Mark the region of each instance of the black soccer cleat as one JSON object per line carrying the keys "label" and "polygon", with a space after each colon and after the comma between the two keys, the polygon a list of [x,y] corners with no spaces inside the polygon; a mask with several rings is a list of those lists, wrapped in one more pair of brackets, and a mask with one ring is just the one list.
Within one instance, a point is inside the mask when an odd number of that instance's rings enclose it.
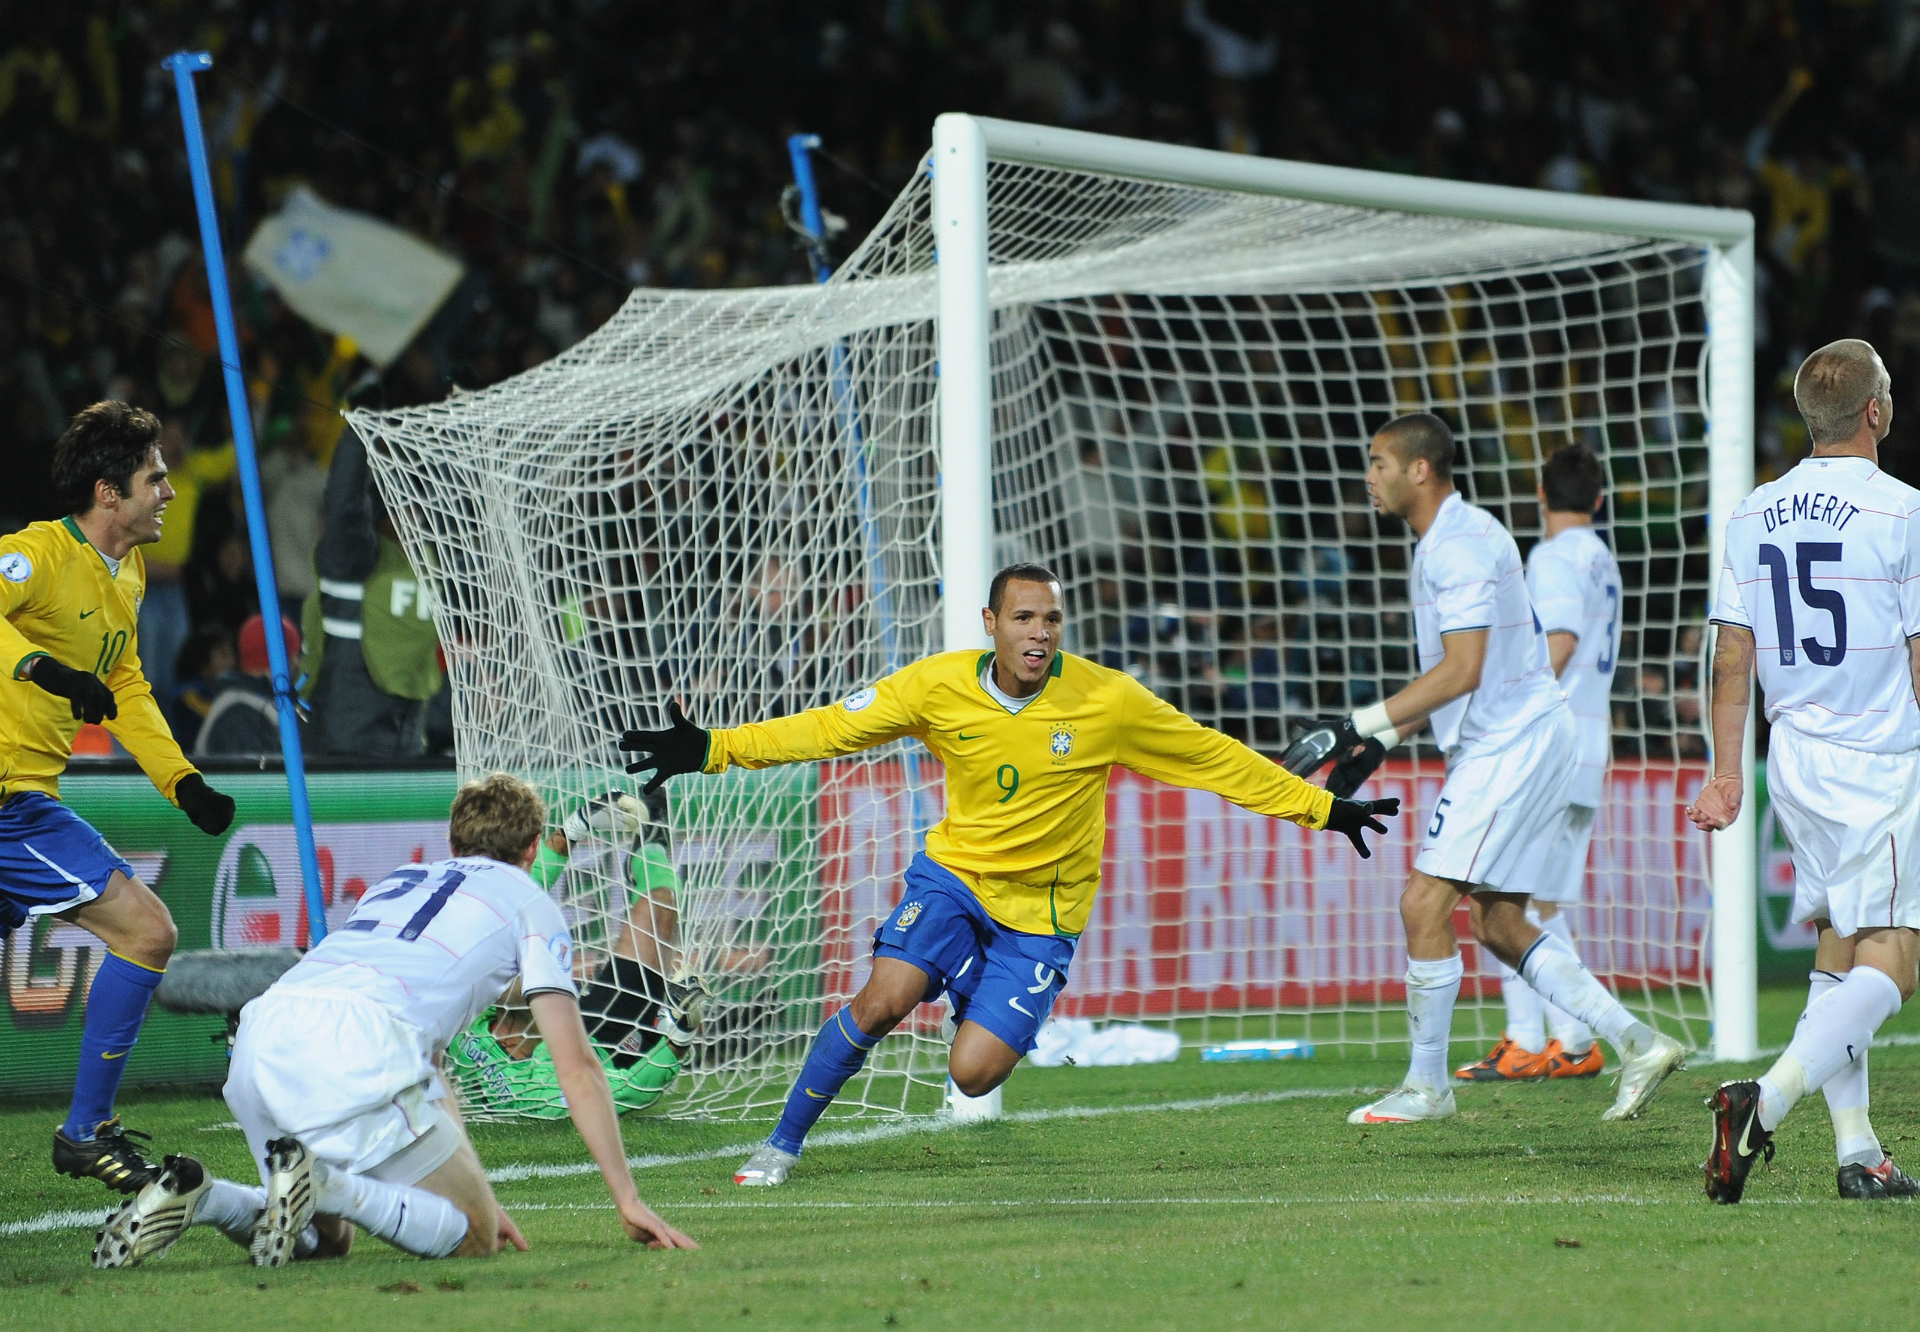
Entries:
{"label": "black soccer cleat", "polygon": [[1732,1081],[1722,1084],[1706,1102],[1713,1115],[1714,1134],[1710,1154],[1703,1167],[1707,1197],[1715,1203],[1732,1205],[1740,1202],[1749,1173],[1758,1158],[1771,1162],[1774,1155],[1773,1134],[1759,1125],[1760,1087],[1756,1081]]}
{"label": "black soccer cleat", "polygon": [[1839,1166],[1837,1178],[1839,1198],[1850,1200],[1882,1200],[1920,1196],[1920,1182],[1907,1175],[1888,1157],[1877,1166],[1871,1167],[1856,1163]]}
{"label": "black soccer cleat", "polygon": [[79,1179],[94,1178],[121,1194],[135,1194],[158,1175],[160,1168],[145,1158],[141,1147],[129,1139],[139,1139],[142,1144],[152,1143],[151,1135],[123,1128],[117,1116],[98,1124],[94,1139],[76,1142],[57,1129],[54,1135],[52,1162],[57,1173]]}

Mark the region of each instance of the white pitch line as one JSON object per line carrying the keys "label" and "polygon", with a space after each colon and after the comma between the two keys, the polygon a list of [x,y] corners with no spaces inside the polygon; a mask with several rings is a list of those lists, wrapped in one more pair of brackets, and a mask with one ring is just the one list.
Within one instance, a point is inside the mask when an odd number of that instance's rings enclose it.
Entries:
{"label": "white pitch line", "polygon": [[[1003,1115],[998,1122],[1033,1123],[1147,1113],[1195,1111],[1305,1099],[1344,1098],[1367,1095],[1376,1088],[1301,1088],[1275,1092],[1238,1094],[1143,1104],[1099,1107],[1066,1107],[1020,1111]],[[859,1145],[927,1132],[944,1132],[970,1125],[946,1115],[916,1116],[859,1129],[818,1132],[808,1136],[809,1148]],[[570,1177],[598,1173],[598,1167],[590,1161],[548,1165],[511,1164],[488,1171],[488,1179],[495,1183]],[[689,1153],[635,1155],[628,1158],[629,1167],[636,1170],[695,1163],[749,1154],[763,1143],[755,1141]]]}
{"label": "white pitch line", "polygon": [[36,1217],[0,1223],[0,1237],[40,1233],[61,1229],[98,1227],[111,1215],[113,1209],[98,1210],[64,1210],[49,1212]]}
{"label": "white pitch line", "polygon": [[[732,1202],[678,1201],[659,1203],[666,1211],[707,1210],[711,1211],[993,1209],[1155,1206],[1294,1207],[1404,1205],[1437,1206],[1555,1206],[1620,1205],[1637,1207],[1699,1204],[1698,1198],[1645,1197],[1623,1194],[1555,1194],[1535,1196],[1513,1194],[1403,1195],[1373,1194],[1307,1196],[1088,1198],[866,1201],[814,1200]],[[558,1211],[613,1211],[611,1203],[577,1204],[509,1201],[501,1203],[510,1213]],[[1827,1199],[1748,1199],[1745,1204],[1774,1207],[1819,1205]]]}

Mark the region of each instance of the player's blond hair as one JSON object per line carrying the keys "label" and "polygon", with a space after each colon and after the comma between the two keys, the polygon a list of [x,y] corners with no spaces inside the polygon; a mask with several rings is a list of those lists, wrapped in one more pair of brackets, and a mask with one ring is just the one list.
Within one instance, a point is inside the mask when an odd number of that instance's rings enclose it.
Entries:
{"label": "player's blond hair", "polygon": [[503,772],[463,784],[452,803],[449,822],[449,845],[456,856],[479,856],[517,865],[529,844],[539,837],[545,825],[545,802],[529,783]]}
{"label": "player's blond hair", "polygon": [[1890,377],[1872,345],[1861,339],[1842,339],[1825,345],[1806,357],[1794,380],[1794,397],[1815,445],[1842,442],[1854,434],[1869,402],[1880,400],[1884,417],[1890,407]]}

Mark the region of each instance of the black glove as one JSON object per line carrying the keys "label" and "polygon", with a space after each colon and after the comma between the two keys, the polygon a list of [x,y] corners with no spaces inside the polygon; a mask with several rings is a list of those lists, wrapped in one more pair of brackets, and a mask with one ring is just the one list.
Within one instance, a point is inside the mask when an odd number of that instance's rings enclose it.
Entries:
{"label": "black glove", "polygon": [[1326,781],[1326,789],[1339,798],[1348,798],[1384,763],[1388,750],[1379,737],[1365,739],[1359,751],[1348,753],[1336,762]]}
{"label": "black glove", "polygon": [[1318,728],[1301,736],[1282,755],[1279,765],[1295,776],[1310,778],[1328,763],[1345,758],[1352,750],[1363,744],[1363,740],[1354,727],[1352,717],[1348,716],[1331,725]]}
{"label": "black glove", "polygon": [[1348,837],[1362,858],[1370,858],[1371,852],[1362,834],[1367,828],[1383,836],[1390,830],[1376,818],[1398,816],[1400,803],[1398,797],[1359,802],[1335,797],[1325,826],[1327,830],[1343,833]]}
{"label": "black glove", "polygon": [[39,656],[29,668],[28,677],[46,692],[71,700],[71,717],[91,724],[117,718],[117,703],[111,690],[97,675],[67,667],[50,656]]}
{"label": "black glove", "polygon": [[225,832],[233,822],[236,807],[234,799],[209,787],[200,773],[192,772],[181,778],[175,787],[174,798],[177,805],[201,831],[211,836]]}
{"label": "black glove", "polygon": [[668,778],[684,774],[702,772],[707,761],[710,745],[710,732],[687,721],[676,700],[670,700],[668,706],[669,727],[661,730],[628,730],[617,745],[621,751],[638,753],[640,757],[625,766],[630,775],[653,770],[655,775],[642,788],[644,794],[653,795]]}

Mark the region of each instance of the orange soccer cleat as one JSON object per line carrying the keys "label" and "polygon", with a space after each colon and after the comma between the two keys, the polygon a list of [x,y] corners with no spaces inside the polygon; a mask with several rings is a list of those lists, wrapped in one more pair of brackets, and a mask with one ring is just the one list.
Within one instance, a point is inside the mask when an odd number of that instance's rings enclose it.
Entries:
{"label": "orange soccer cleat", "polygon": [[1604,1058],[1596,1042],[1585,1051],[1577,1055],[1567,1052],[1559,1040],[1554,1038],[1549,1044],[1544,1056],[1546,1064],[1546,1076],[1551,1079],[1596,1077],[1604,1068]]}
{"label": "orange soccer cleat", "polygon": [[1486,1057],[1476,1063],[1461,1067],[1455,1071],[1456,1078],[1469,1081],[1530,1081],[1541,1080],[1549,1076],[1547,1052],[1530,1052],[1517,1045],[1511,1038],[1504,1036]]}

